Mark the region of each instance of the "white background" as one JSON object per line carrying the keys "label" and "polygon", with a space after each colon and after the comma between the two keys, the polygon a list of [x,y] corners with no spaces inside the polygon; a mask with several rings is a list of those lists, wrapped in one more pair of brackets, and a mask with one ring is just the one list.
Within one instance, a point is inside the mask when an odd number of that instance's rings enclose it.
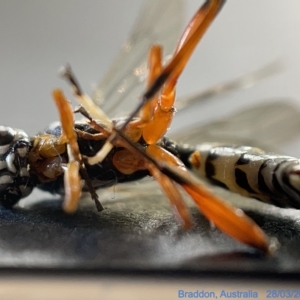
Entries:
{"label": "white background", "polygon": [[[56,111],[50,95],[52,88],[60,87],[68,91],[68,86],[57,75],[58,68],[67,61],[71,64],[86,91],[91,92],[93,87],[100,79],[117,53],[120,46],[127,36],[141,5],[140,0],[111,0],[101,1],[91,0],[87,1],[71,0],[58,1],[32,0],[21,1],[11,0],[2,0],[0,4],[0,104],[0,123],[14,127],[22,128],[32,135],[41,130],[51,122],[57,119]],[[284,58],[288,66],[284,72],[252,88],[224,97],[215,108],[203,107],[204,118],[212,118],[216,115],[225,115],[230,111],[254,102],[276,97],[292,98],[299,102],[300,96],[300,40],[299,36],[300,26],[300,1],[296,0],[277,1],[271,0],[255,0],[247,1],[229,0],[198,48],[179,82],[178,95],[185,95],[253,70],[277,58]],[[202,2],[187,0],[186,22]],[[198,110],[189,120],[202,117]]]}

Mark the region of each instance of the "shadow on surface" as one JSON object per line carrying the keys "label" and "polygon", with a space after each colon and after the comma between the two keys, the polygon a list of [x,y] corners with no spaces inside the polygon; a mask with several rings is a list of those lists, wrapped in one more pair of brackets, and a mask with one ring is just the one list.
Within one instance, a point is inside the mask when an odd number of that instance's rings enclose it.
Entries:
{"label": "shadow on surface", "polygon": [[1,221],[0,230],[0,267],[63,268],[103,269],[140,270],[184,270],[196,272],[214,271],[227,272],[271,272],[275,273],[294,272],[300,272],[299,260],[300,238],[300,228],[297,219],[290,216],[290,210],[278,210],[280,214],[252,211],[246,211],[269,235],[274,236],[280,241],[281,247],[273,257],[265,257],[256,251],[233,240],[213,227],[194,207],[191,208],[195,225],[190,231],[181,230],[170,209],[168,203],[163,197],[153,198],[149,196],[142,199],[131,199],[124,201],[113,201],[106,204],[106,209],[99,214],[94,207],[83,207],[73,215],[67,215],[62,212],[60,201],[46,200],[37,204],[31,205],[28,209],[16,208],[11,210],[1,209],[0,214]]}

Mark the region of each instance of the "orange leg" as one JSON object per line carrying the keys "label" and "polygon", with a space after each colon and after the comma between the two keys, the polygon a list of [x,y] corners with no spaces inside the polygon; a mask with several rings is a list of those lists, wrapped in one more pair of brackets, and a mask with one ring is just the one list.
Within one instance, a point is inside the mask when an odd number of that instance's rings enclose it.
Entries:
{"label": "orange leg", "polygon": [[[157,45],[152,45],[149,51],[148,60],[148,70],[147,87],[149,87],[157,77],[160,73],[162,68],[162,50],[161,46]],[[153,117],[156,106],[157,107],[159,100],[159,94],[157,94],[148,102],[141,108],[139,115],[139,119],[132,121],[128,124],[127,128],[131,129],[137,127],[142,128],[151,121]]]}
{"label": "orange leg", "polygon": [[[176,85],[177,80],[183,70],[199,41],[206,31],[214,19],[221,8],[225,1],[223,0],[213,0],[209,1],[206,1],[204,5],[200,8],[196,15],[193,19],[190,25],[193,26],[189,28],[186,38],[182,38],[183,42],[179,47],[179,48],[172,59],[167,65],[160,76],[167,76],[166,90],[171,92],[172,88]],[[160,80],[158,77],[156,81]]]}
{"label": "orange leg", "polygon": [[160,185],[162,189],[171,203],[175,214],[178,218],[184,229],[188,229],[192,226],[192,222],[190,213],[174,181],[164,174],[155,166],[151,164],[147,164],[147,167],[150,173],[157,181]]}
{"label": "orange leg", "polygon": [[165,85],[160,94],[160,100],[151,121],[145,127],[143,131],[143,139],[149,144],[155,144],[158,140],[164,136],[171,123],[175,111],[173,107],[176,93],[175,88],[178,78],[182,72],[197,44],[216,15],[222,4],[222,1],[207,1],[198,11],[188,25],[182,37],[179,42],[172,60],[165,68],[164,72],[169,68],[174,68],[171,72]]}
{"label": "orange leg", "polygon": [[249,245],[269,254],[276,250],[277,245],[275,240],[269,239],[258,225],[248,217],[241,210],[234,207],[210,192],[194,177],[188,172],[182,162],[169,152],[162,148],[156,145],[149,145],[145,152],[141,145],[133,143],[119,130],[115,130],[120,138],[126,146],[127,150],[133,157],[131,160],[139,161],[139,169],[147,168],[151,174],[155,177],[168,197],[179,216],[183,225],[187,228],[190,226],[191,222],[189,213],[174,183],[178,183],[192,198],[203,214],[221,230],[241,242]]}
{"label": "orange leg", "polygon": [[[182,186],[188,194],[192,197],[196,204],[206,217],[208,217],[219,228],[234,238],[246,244],[250,245],[267,253],[270,253],[272,249],[268,238],[259,227],[240,210],[233,207],[223,201],[203,187],[201,183],[193,177],[189,173],[177,158],[170,153],[155,145],[151,145],[147,148],[146,153],[141,149],[141,145],[135,144],[124,135],[123,131],[140,109],[156,95],[165,84],[161,97],[159,105],[168,111],[172,110],[174,99],[176,82],[187,62],[198,42],[219,11],[224,1],[220,0],[206,1],[199,11],[197,16],[192,20],[185,34],[177,47],[177,51],[171,61],[165,66],[160,74],[149,87],[144,95],[140,104],[132,113],[125,123],[119,129],[107,130],[111,133],[108,139],[108,145],[102,154],[102,159],[119,139],[123,141],[126,153],[122,153],[116,163],[121,169],[124,165],[125,171],[133,172],[140,168],[147,168],[158,181],[174,206],[182,220],[184,226],[188,227],[191,223],[189,214],[177,189],[175,182]],[[129,170],[128,166],[133,160],[137,163],[133,170]],[[161,137],[151,136],[154,143]],[[77,88],[76,94],[81,98],[82,94],[78,88]],[[162,125],[161,132],[165,131],[168,126]],[[152,111],[151,107],[146,110],[152,112]],[[125,155],[127,159],[121,161]],[[84,107],[89,107],[85,102]],[[151,103],[157,103],[156,99]],[[142,112],[143,116],[148,112]],[[171,117],[166,121],[170,122]],[[148,116],[144,118],[148,121]],[[153,128],[157,126],[156,122]]]}
{"label": "orange leg", "polygon": [[148,153],[159,162],[164,162],[165,169],[166,174],[181,185],[184,189],[192,198],[202,213],[220,229],[232,237],[244,243],[259,249],[267,253],[271,252],[269,240],[259,226],[255,224],[252,220],[245,215],[242,210],[235,208],[207,190],[204,186],[189,173],[177,158],[165,150],[153,144],[147,152]]}
{"label": "orange leg", "polygon": [[[121,173],[126,174],[131,174],[139,170],[143,170],[148,169],[150,173],[158,182],[163,190],[170,201],[174,210],[175,214],[178,218],[184,228],[187,229],[191,227],[192,223],[190,214],[188,208],[187,208],[175,183],[168,176],[164,174],[154,165],[148,162],[148,159],[140,155],[136,150],[132,151],[129,145],[129,149],[124,149],[117,151],[113,157],[113,164]],[[124,146],[128,148],[128,144],[123,142]],[[156,146],[154,146],[163,151],[166,151]]]}
{"label": "orange leg", "polygon": [[101,133],[90,133],[75,129],[76,132],[78,136],[84,139],[89,140],[96,140],[94,141],[104,140],[106,137]]}
{"label": "orange leg", "polygon": [[69,162],[65,171],[64,176],[64,185],[65,195],[63,204],[63,208],[65,212],[69,213],[73,213],[77,210],[79,201],[81,194],[81,190],[82,186],[81,181],[79,174],[80,165],[78,161],[74,160]]}
{"label": "orange leg", "polygon": [[[119,129],[120,131],[124,131],[125,129],[146,103],[152,100],[161,89],[165,83],[167,83],[166,90],[161,98],[166,98],[163,103],[162,107],[166,109],[168,115],[164,118],[160,117],[158,121],[163,120],[161,125],[157,122],[152,125],[150,132],[149,143],[153,144],[163,136],[168,128],[173,116],[173,110],[172,106],[175,98],[175,91],[174,89],[177,79],[181,73],[200,39],[204,34],[221,8],[225,1],[223,0],[208,0],[200,9],[198,13],[201,16],[198,22],[192,22],[192,28],[184,41],[182,47],[180,44],[179,49],[172,59],[162,70],[143,95],[140,103],[130,115],[125,122]],[[97,155],[97,160],[95,159],[92,163],[100,162],[103,160],[112,148],[114,141],[117,138],[118,134],[115,130],[107,140],[106,144]]]}
{"label": "orange leg", "polygon": [[80,163],[81,159],[76,137],[74,130],[74,122],[72,109],[70,105],[64,97],[60,90],[54,90],[53,95],[54,99],[57,106],[60,114],[60,118],[64,134],[67,137],[69,145],[68,146],[68,152],[69,160],[68,164],[67,169],[64,174],[64,178],[65,196],[63,206],[64,210],[69,213],[73,213],[76,211],[81,193],[81,180],[79,174]]}
{"label": "orange leg", "polygon": [[[213,20],[223,4],[224,0],[208,0],[200,9],[193,21],[189,25],[186,37],[182,38],[175,54],[172,59],[163,69],[157,77],[155,75],[160,72],[161,64],[161,57],[160,48],[156,46],[152,47],[149,60],[150,64],[150,75],[148,81],[148,88],[142,98],[141,102],[138,106],[132,113],[124,124],[120,128],[123,132],[128,126],[128,133],[134,128],[142,127],[148,122],[152,114],[154,119],[143,129],[143,137],[148,144],[154,144],[164,135],[172,120],[174,112],[173,105],[175,97],[175,87],[177,80],[184,68],[197,44]],[[69,68],[66,68],[63,74],[71,83],[76,97],[93,118],[100,119],[110,132],[112,125],[110,121],[100,109],[89,99],[87,95],[83,94]],[[103,160],[113,147],[114,141],[117,137],[117,132],[112,132],[102,149],[98,152],[96,156],[88,159],[89,164],[96,164]],[[160,97],[159,106],[157,98],[151,101],[166,82],[166,85]],[[143,108],[140,121],[132,121],[133,117]],[[153,107],[156,105],[156,109],[153,114]]]}
{"label": "orange leg", "polygon": [[[141,155],[146,158],[145,165],[161,185],[173,204],[176,208],[186,227],[190,226],[190,217],[176,188],[173,181],[179,183],[194,200],[203,213],[222,230],[231,236],[243,242],[266,252],[270,252],[270,247],[268,239],[260,228],[241,211],[224,202],[204,188],[201,183],[194,179],[178,161],[173,155],[162,149],[154,145],[148,147],[147,151],[151,156],[139,151],[139,146],[134,145],[119,131],[110,136],[110,142],[120,136],[128,143],[127,149]],[[143,101],[137,109],[132,114],[122,128],[123,130],[139,109],[153,97],[158,92],[166,81],[166,84],[163,90],[160,105],[163,109],[170,112],[174,101],[176,82],[196,45],[216,15],[224,1],[213,0],[206,2],[198,12],[198,16],[193,19],[187,32],[182,39],[172,60],[167,65],[144,94]],[[152,137],[154,143],[161,137]],[[169,126],[163,125],[162,132]],[[151,104],[149,109],[144,108],[152,113]],[[144,116],[148,113],[142,112]],[[158,102],[154,99],[153,103]],[[146,121],[150,118],[145,117]]]}
{"label": "orange leg", "polygon": [[91,184],[87,173],[84,165],[82,159],[78,145],[77,141],[77,137],[74,128],[74,120],[72,108],[63,94],[60,90],[53,90],[53,97],[57,106],[59,113],[63,131],[63,135],[67,138],[68,142],[67,146],[69,162],[68,161],[67,169],[64,174],[64,178],[65,196],[64,200],[63,207],[66,212],[71,213],[75,212],[77,208],[81,193],[81,179],[79,175],[80,170],[84,178],[91,194],[97,206],[98,210],[103,210],[103,208],[94,189]]}
{"label": "orange leg", "polygon": [[99,163],[103,161],[103,160],[111,150],[113,147],[112,139],[117,136],[112,137],[111,130],[112,132],[113,124],[109,118],[92,100],[89,96],[83,93],[80,87],[71,70],[70,66],[65,66],[67,67],[62,68],[60,72],[62,77],[64,77],[71,85],[73,93],[77,100],[82,106],[78,111],[82,113],[85,116],[97,127],[97,123],[92,119],[95,119],[100,122],[101,122],[102,126],[98,126],[100,130],[98,131],[101,132],[108,133],[109,137],[108,137],[106,142],[100,151],[93,157],[87,158],[87,162],[91,165]]}
{"label": "orange leg", "polygon": [[113,126],[112,122],[111,121],[108,117],[93,101],[88,95],[83,93],[78,83],[73,74],[69,65],[68,65],[64,67],[60,70],[60,75],[70,82],[74,95],[79,103],[80,103],[91,117],[100,121],[106,129],[111,130]]}
{"label": "orange leg", "polygon": [[261,250],[266,253],[272,252],[271,246],[268,238],[259,226],[253,221],[245,215],[243,211],[234,207],[223,201],[199,185],[194,185],[187,183],[183,183],[182,186],[185,190],[193,199],[196,204],[203,214],[220,229],[227,234],[243,243]]}

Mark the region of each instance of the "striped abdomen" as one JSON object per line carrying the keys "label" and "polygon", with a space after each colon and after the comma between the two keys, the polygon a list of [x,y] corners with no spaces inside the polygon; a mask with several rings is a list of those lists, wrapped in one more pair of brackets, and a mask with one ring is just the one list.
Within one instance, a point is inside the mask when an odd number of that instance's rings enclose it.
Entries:
{"label": "striped abdomen", "polygon": [[300,160],[292,157],[268,154],[257,148],[241,146],[226,146],[218,144],[203,144],[196,147],[195,151],[191,152],[188,158],[188,164],[195,173],[202,178],[206,178],[214,183],[222,186],[232,191],[248,197],[252,197],[282,207],[289,207],[300,208]]}

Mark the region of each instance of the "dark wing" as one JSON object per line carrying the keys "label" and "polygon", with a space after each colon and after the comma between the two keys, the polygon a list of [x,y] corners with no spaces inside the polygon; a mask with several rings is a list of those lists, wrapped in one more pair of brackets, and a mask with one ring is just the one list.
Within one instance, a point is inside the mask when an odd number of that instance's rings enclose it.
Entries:
{"label": "dark wing", "polygon": [[125,115],[133,109],[145,87],[144,83],[147,73],[147,65],[146,61],[149,48],[154,43],[162,44],[164,49],[164,55],[169,55],[174,49],[182,26],[183,12],[183,1],[179,0],[174,1],[164,0],[148,0],[143,7],[128,39],[122,46],[119,54],[96,89],[92,99],[111,117],[115,117],[120,114]]}

